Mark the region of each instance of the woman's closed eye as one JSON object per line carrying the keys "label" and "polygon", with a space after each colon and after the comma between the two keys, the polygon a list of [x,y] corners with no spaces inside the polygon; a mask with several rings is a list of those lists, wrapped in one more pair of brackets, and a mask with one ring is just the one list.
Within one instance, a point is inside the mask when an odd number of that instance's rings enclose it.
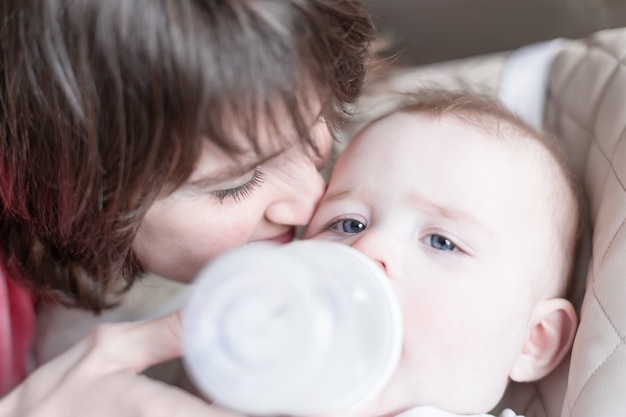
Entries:
{"label": "woman's closed eye", "polygon": [[264,181],[265,175],[259,168],[255,168],[250,179],[241,185],[227,189],[212,191],[211,193],[219,199],[220,203],[223,203],[226,198],[232,198],[236,203],[250,196],[256,187],[260,186]]}

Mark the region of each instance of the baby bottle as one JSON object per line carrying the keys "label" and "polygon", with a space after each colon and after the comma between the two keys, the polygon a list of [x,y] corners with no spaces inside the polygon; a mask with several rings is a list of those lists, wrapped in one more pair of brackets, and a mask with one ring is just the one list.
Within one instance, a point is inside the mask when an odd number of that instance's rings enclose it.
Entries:
{"label": "baby bottle", "polygon": [[330,242],[307,240],[283,245],[268,243],[253,243],[230,251],[214,260],[201,270],[193,284],[191,296],[182,312],[185,365],[197,388],[219,405],[256,416],[285,415],[304,416],[354,409],[374,398],[387,383],[399,360],[402,334],[401,315],[395,296],[384,273],[373,261],[349,246]]}

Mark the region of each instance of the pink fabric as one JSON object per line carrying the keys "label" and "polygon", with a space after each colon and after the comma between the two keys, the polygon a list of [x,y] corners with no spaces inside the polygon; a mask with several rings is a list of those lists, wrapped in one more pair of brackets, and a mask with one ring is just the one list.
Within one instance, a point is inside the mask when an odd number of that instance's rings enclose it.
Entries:
{"label": "pink fabric", "polygon": [[33,337],[35,329],[35,318],[33,300],[28,292],[14,283],[9,277],[2,258],[0,256],[0,397],[14,387],[26,376],[27,368],[27,361],[31,350]]}

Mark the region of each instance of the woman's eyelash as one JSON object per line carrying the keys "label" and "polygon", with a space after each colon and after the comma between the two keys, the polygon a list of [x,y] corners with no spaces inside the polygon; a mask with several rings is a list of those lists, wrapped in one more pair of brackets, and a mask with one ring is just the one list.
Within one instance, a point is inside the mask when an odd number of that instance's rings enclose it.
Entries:
{"label": "woman's eyelash", "polygon": [[253,190],[264,182],[265,174],[257,168],[256,168],[253,173],[252,177],[245,183],[239,186],[229,189],[213,191],[212,193],[219,199],[220,203],[223,203],[226,198],[232,198],[236,203],[250,196]]}

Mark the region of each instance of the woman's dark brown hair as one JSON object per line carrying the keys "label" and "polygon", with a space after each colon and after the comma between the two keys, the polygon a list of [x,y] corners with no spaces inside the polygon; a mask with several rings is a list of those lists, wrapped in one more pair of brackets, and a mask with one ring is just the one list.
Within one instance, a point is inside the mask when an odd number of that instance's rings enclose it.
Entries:
{"label": "woman's dark brown hair", "polygon": [[2,0],[0,11],[0,228],[3,257],[10,271],[38,294],[75,306],[99,310],[106,305],[105,295],[120,276],[130,283],[141,269],[133,256],[132,245],[136,230],[149,206],[161,193],[173,190],[190,176],[203,141],[209,139],[233,155],[238,151],[229,138],[234,129],[246,135],[254,149],[258,125],[285,122],[284,109],[305,146],[315,148],[309,137],[310,99],[322,104],[322,115],[331,126],[336,125],[360,93],[364,74],[364,61],[374,30],[360,0]]}

